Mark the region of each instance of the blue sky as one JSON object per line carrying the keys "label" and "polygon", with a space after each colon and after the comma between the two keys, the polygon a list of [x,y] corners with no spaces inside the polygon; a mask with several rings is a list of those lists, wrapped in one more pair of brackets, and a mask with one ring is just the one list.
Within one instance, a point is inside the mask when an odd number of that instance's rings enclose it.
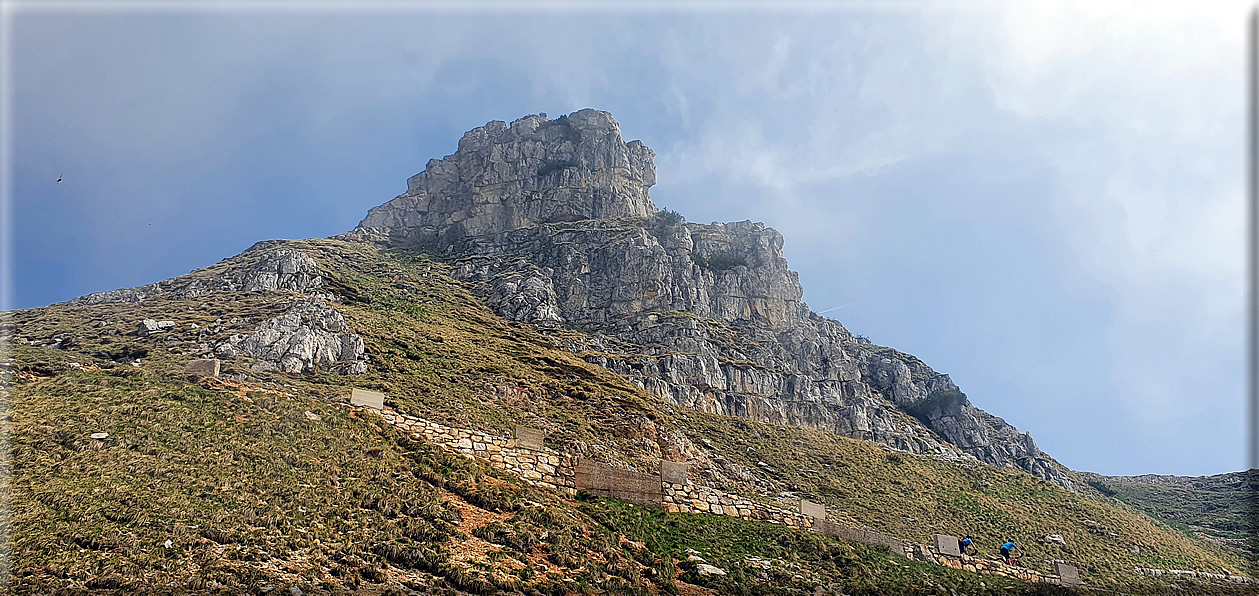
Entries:
{"label": "blue sky", "polygon": [[328,236],[349,230],[373,207],[395,197],[430,158],[449,155],[464,131],[491,121],[592,107],[613,112],[627,139],[641,139],[657,152],[656,204],[682,212],[691,222],[758,220],[780,230],[810,306],[874,341],[906,351],[953,377],[975,404],[1032,433],[1041,447],[1071,468],[1111,474],[1213,474],[1246,468],[1245,335],[1245,3],[1192,7],[1143,3],[977,3],[801,6],[786,12],[742,5],[705,5],[682,10],[585,5],[374,6],[366,9],[274,3],[264,10],[219,5],[7,4],[8,169],[6,308],[26,308],[175,276],[235,254],[261,239]]}

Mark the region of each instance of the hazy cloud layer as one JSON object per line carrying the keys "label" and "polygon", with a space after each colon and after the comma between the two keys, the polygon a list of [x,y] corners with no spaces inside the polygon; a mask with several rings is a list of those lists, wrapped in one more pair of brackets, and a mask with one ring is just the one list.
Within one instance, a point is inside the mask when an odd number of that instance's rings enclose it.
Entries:
{"label": "hazy cloud layer", "polygon": [[451,153],[461,132],[490,120],[595,107],[613,112],[628,138],[641,138],[659,154],[655,201],[698,221],[754,219],[781,229],[812,306],[874,340],[910,352],[955,378],[976,404],[1033,433],[1040,445],[1072,468],[1114,473],[1208,474],[1244,468],[1244,187],[1244,4],[1189,10],[1130,4],[1048,3],[786,14],[722,12],[446,13],[108,14],[18,13],[13,31],[16,307],[38,306],[94,291],[145,283],[207,265],[265,238],[325,236],[351,229],[368,209],[395,196],[428,159]]}

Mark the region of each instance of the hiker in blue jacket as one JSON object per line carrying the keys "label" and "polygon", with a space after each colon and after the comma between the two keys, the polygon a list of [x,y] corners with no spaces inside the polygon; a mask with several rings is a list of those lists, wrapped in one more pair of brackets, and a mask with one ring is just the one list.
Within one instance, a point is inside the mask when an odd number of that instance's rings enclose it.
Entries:
{"label": "hiker in blue jacket", "polygon": [[961,554],[965,555],[969,554],[968,549],[973,543],[972,537],[967,536],[959,541],[959,550]]}
{"label": "hiker in blue jacket", "polygon": [[1006,564],[1009,564],[1011,559],[1011,550],[1017,550],[1018,548],[1016,544],[1011,541],[1007,541],[1006,543],[1001,546],[1000,551],[1003,558]]}

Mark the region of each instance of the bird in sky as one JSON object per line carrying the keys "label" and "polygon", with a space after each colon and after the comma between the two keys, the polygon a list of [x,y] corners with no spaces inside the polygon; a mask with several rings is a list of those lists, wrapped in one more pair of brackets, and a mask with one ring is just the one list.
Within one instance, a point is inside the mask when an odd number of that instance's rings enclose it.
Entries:
{"label": "bird in sky", "polygon": [[56,183],[61,183],[63,179],[63,178],[60,174],[58,178],[56,181]]}

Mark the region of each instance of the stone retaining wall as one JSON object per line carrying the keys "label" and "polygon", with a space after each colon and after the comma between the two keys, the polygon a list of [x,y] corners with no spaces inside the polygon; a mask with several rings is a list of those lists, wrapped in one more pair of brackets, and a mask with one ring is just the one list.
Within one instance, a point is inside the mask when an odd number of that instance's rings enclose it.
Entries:
{"label": "stone retaining wall", "polygon": [[[957,557],[936,555],[935,563],[955,569],[985,574],[997,575],[1016,578],[1028,582],[1060,585],[1064,583],[1058,575],[1046,574],[1021,566],[1007,565],[1003,562],[964,555]],[[929,547],[925,548],[930,551],[935,549]]]}
{"label": "stone retaining wall", "polygon": [[[452,451],[487,461],[494,467],[512,472],[528,483],[571,495],[579,489],[636,502],[645,506],[659,506],[670,512],[723,515],[808,529],[846,540],[887,548],[893,553],[919,560],[980,573],[998,574],[1035,582],[1061,583],[1057,577],[1043,575],[1031,570],[965,556],[959,558],[938,555],[934,548],[885,535],[869,529],[847,527],[818,517],[760,503],[738,495],[691,483],[661,482],[661,473],[651,474],[616,469],[544,447],[537,449],[522,446],[517,439],[448,426],[390,410],[361,406],[350,406],[356,411],[376,411],[386,422],[409,432],[414,440],[423,437],[435,444]],[[660,493],[639,489],[647,481],[660,484]],[[539,437],[531,437],[526,443],[533,447],[541,447]],[[675,480],[682,479],[678,470],[670,470],[670,477]],[[624,494],[630,484],[636,487],[632,495]],[[622,476],[635,480],[628,483]]]}
{"label": "stone retaining wall", "polygon": [[791,511],[774,507],[753,501],[739,495],[726,493],[704,486],[688,483],[686,484],[669,483],[663,485],[663,506],[666,511],[686,513],[705,513],[735,517],[752,520],[760,520],[802,528],[812,528],[814,518]]}
{"label": "stone retaining wall", "polygon": [[855,528],[842,525],[822,519],[818,519],[815,524],[814,529],[825,535],[837,537],[844,540],[875,546],[886,547],[891,553],[913,558],[913,544],[906,541],[864,528]]}
{"label": "stone retaining wall", "polygon": [[1220,581],[1227,581],[1255,585],[1259,585],[1259,579],[1245,576],[1218,574],[1185,570],[1174,570],[1137,567],[1135,570],[1137,574],[1151,576],[1160,576],[1165,575],[1191,577]]}
{"label": "stone retaining wall", "polygon": [[486,460],[495,467],[515,473],[528,483],[552,489],[568,495],[576,494],[575,479],[576,457],[558,452],[544,447],[540,450],[526,448],[518,445],[516,439],[447,426],[423,419],[386,410],[378,410],[386,422],[410,432],[413,436],[420,435],[437,445],[456,452]]}
{"label": "stone retaining wall", "polygon": [[[691,483],[682,464],[662,462],[662,471],[652,474],[617,469],[543,447],[540,436],[531,435],[521,440],[452,427],[385,409],[352,405],[353,410],[377,412],[388,423],[409,432],[414,440],[422,436],[433,443],[449,450],[487,461],[494,467],[512,472],[528,483],[572,496],[578,489],[676,513],[703,513],[758,520],[816,531],[845,540],[887,548],[890,552],[912,559],[977,573],[1012,577],[1029,582],[1061,584],[1078,582],[1078,575],[1069,579],[995,561],[965,555],[941,554],[935,547],[899,539],[869,529],[844,526],[825,519],[825,509],[810,515],[757,502],[738,495]],[[1177,570],[1137,568],[1136,573],[1147,575],[1178,575],[1259,585],[1259,580],[1250,577]]]}
{"label": "stone retaining wall", "polygon": [[[584,480],[580,487],[577,481],[580,466],[598,466],[602,469],[616,470],[593,462],[583,462],[579,457],[561,453],[545,447],[539,450],[522,447],[516,439],[448,426],[417,417],[398,413],[390,409],[352,406],[355,411],[377,412],[386,422],[452,451],[486,460],[493,466],[516,474],[529,484],[545,487],[570,495],[580,489],[648,506],[662,507],[671,512],[706,513],[761,520],[803,528],[812,528],[813,518],[795,512],[758,503],[741,496],[693,484],[661,483],[659,474],[653,475],[662,488],[651,504],[624,492],[625,483]],[[653,476],[625,470],[615,471],[647,477]],[[616,495],[611,494],[612,486],[617,486]]]}

